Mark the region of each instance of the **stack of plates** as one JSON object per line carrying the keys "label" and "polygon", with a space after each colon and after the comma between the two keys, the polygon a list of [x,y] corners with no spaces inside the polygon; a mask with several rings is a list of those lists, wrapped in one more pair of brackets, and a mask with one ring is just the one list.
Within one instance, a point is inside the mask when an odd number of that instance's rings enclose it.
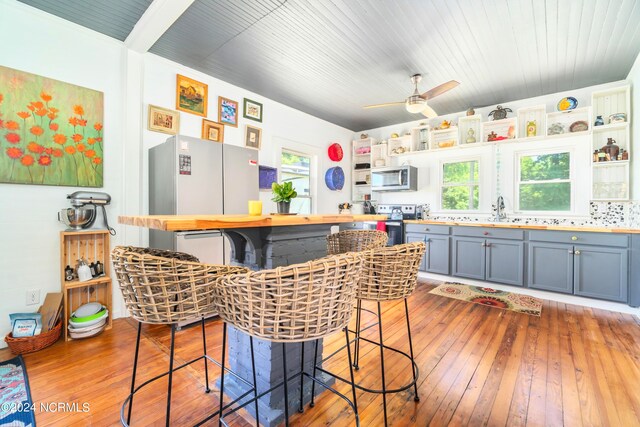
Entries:
{"label": "stack of plates", "polygon": [[108,311],[105,306],[97,302],[93,302],[82,305],[70,316],[68,330],[69,336],[74,339],[91,337],[100,333],[107,327]]}

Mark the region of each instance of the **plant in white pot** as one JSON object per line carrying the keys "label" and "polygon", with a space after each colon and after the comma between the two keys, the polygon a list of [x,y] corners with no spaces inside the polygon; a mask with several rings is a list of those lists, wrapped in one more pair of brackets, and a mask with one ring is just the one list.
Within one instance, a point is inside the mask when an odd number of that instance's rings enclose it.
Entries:
{"label": "plant in white pot", "polygon": [[277,203],[277,209],[278,213],[289,213],[290,207],[290,203],[293,198],[297,197],[297,193],[294,188],[291,181],[288,181],[281,184],[276,183],[278,182],[273,182],[272,187],[272,192],[273,196],[272,200]]}

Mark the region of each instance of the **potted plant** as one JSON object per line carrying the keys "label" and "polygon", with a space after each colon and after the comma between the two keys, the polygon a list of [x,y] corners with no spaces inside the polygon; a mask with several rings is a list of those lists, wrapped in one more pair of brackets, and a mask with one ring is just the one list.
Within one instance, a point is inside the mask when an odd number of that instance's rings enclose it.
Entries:
{"label": "potted plant", "polygon": [[289,213],[290,207],[290,203],[293,198],[297,197],[297,193],[294,188],[291,181],[288,181],[281,184],[276,183],[278,182],[273,182],[272,187],[272,192],[273,196],[272,200],[277,203],[277,209],[278,213],[284,214]]}

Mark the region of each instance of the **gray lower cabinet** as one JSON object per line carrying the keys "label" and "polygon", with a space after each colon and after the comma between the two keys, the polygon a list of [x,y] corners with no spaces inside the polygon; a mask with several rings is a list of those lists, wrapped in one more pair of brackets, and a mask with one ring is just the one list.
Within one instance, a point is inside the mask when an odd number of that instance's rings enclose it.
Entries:
{"label": "gray lower cabinet", "polygon": [[452,275],[456,276],[519,286],[523,285],[524,242],[516,240],[487,239],[468,237],[453,237],[453,260]]}
{"label": "gray lower cabinet", "polygon": [[[424,235],[418,234],[406,234],[406,235],[405,239],[406,243],[420,242],[424,242],[425,238]],[[427,253],[425,253],[420,264],[419,269],[421,271],[426,271],[426,263]]]}
{"label": "gray lower cabinet", "polygon": [[578,295],[616,301],[627,301],[628,279],[628,249],[600,247],[575,246],[574,255],[574,293]]}
{"label": "gray lower cabinet", "polygon": [[450,253],[450,240],[448,235],[428,234],[425,237],[426,248],[425,265],[425,271],[438,274],[449,275],[450,273],[449,263]]}
{"label": "gray lower cabinet", "polygon": [[556,292],[569,293],[573,293],[573,262],[572,245],[542,242],[530,242],[528,254],[528,287]]}
{"label": "gray lower cabinet", "polygon": [[485,266],[485,277],[488,281],[519,286],[523,286],[524,262],[524,241],[517,241],[493,239],[486,239],[485,254],[486,259]]}
{"label": "gray lower cabinet", "polygon": [[450,251],[449,235],[439,235],[406,233],[406,243],[417,242],[424,242],[426,245],[426,251],[420,266],[420,271],[425,271],[439,274],[450,275],[449,263]]}
{"label": "gray lower cabinet", "polygon": [[485,279],[485,239],[469,237],[452,237],[452,275],[455,276],[483,280]]}

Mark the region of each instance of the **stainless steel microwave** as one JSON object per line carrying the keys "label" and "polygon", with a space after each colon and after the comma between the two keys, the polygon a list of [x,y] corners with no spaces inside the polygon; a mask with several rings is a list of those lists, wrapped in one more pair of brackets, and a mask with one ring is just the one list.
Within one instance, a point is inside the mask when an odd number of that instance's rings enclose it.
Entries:
{"label": "stainless steel microwave", "polygon": [[399,166],[397,167],[392,167],[378,168],[371,171],[371,191],[417,191],[417,168],[412,166]]}

